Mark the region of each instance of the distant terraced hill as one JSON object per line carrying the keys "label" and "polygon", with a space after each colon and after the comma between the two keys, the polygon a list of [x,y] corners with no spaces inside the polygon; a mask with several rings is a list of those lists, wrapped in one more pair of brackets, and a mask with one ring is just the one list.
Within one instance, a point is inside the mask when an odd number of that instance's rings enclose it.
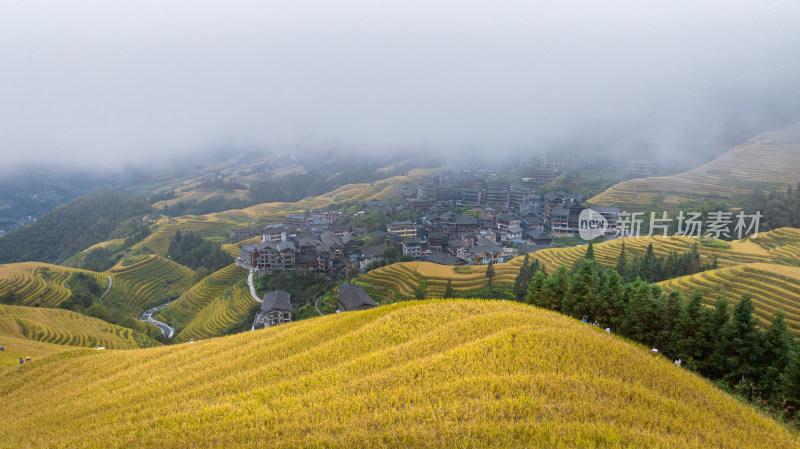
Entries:
{"label": "distant terraced hill", "polygon": [[629,180],[615,185],[589,200],[591,204],[603,206],[617,206],[628,210],[690,207],[704,201],[716,200],[729,203],[736,200],[737,195],[751,192],[755,185],[764,188],[772,186],[784,188],[797,183],[800,170],[800,122],[779,131],[765,132],[734,148],[711,162],[685,173],[671,176]]}
{"label": "distant terraced hill", "polygon": [[398,304],[361,312],[349,312],[197,343],[131,351],[75,351],[47,356],[27,366],[0,368],[0,415],[0,445],[7,447],[542,447],[799,448],[800,440],[783,426],[717,389],[705,380],[638,345],[563,316],[524,305],[491,301],[430,301]]}
{"label": "distant terraced hill", "polygon": [[792,267],[781,265],[762,263],[754,263],[708,271],[659,283],[666,291],[679,290],[687,297],[696,289],[703,291],[705,303],[711,306],[719,295],[724,294],[734,305],[740,300],[743,293],[748,292],[753,295],[754,315],[765,329],[768,326],[774,312],[779,309],[785,311],[787,325],[796,333],[800,334],[800,267]]}
{"label": "distant terraced hill", "polygon": [[104,275],[89,271],[37,262],[24,262],[20,263],[0,265],[0,296],[9,291],[13,291],[20,297],[20,304],[35,306],[57,307],[64,301],[70,297],[72,293],[67,282],[73,273],[80,272],[93,276],[104,289],[108,287],[108,278]]}

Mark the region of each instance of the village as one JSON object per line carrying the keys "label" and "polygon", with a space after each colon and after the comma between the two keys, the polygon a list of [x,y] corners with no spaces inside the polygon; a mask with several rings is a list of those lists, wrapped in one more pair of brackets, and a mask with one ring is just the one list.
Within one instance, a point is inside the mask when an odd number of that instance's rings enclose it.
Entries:
{"label": "village", "polygon": [[[236,264],[261,276],[280,270],[287,271],[311,271],[321,273],[333,281],[343,281],[380,266],[399,261],[424,261],[444,265],[479,265],[502,263],[519,255],[553,247],[555,238],[576,238],[579,234],[579,215],[585,208],[586,196],[558,191],[537,195],[536,184],[549,182],[565,168],[559,160],[544,160],[533,174],[536,178],[525,178],[518,184],[496,181],[492,171],[441,170],[424,182],[413,186],[403,185],[394,187],[402,201],[362,201],[357,207],[344,211],[334,208],[287,215],[282,223],[273,223],[258,231],[248,228],[234,228],[229,235],[231,244],[258,237],[260,242],[241,244]],[[269,292],[254,328],[284,322],[292,315],[287,292]],[[340,295],[340,310],[363,309],[379,305],[357,286],[346,284]],[[620,213],[617,207],[592,208],[604,217],[608,225],[607,234],[614,234]],[[359,226],[360,218],[376,216],[386,219],[385,225],[369,222],[370,226]],[[402,216],[406,219],[391,220]]]}

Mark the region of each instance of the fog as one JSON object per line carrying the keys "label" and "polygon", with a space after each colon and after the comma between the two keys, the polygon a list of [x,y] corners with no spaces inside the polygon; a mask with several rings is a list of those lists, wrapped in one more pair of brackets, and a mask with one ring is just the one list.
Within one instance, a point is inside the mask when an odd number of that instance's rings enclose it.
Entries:
{"label": "fog", "polygon": [[800,120],[800,2],[790,1],[378,1],[260,1],[212,2],[194,1],[156,1],[0,2],[0,154],[4,167],[41,162],[106,167],[164,160],[170,156],[241,149],[297,149],[330,145],[355,151],[424,151],[429,153],[463,151],[528,151],[575,146],[586,151],[638,148],[675,158],[736,141],[758,131]]}

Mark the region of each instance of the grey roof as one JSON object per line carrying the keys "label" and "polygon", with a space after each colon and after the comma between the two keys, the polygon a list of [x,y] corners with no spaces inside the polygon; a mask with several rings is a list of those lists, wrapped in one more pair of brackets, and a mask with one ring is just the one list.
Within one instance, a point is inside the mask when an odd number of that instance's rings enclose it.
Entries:
{"label": "grey roof", "polygon": [[509,232],[514,233],[518,233],[522,231],[523,230],[521,226],[515,225],[514,226],[510,226],[508,229]]}
{"label": "grey roof", "polygon": [[423,259],[433,263],[444,265],[458,265],[461,260],[457,257],[453,256],[437,251],[433,251]]}
{"label": "grey roof", "polygon": [[277,244],[277,250],[283,252],[281,251],[290,250],[294,251],[296,250],[295,246],[293,242],[286,240],[288,241],[282,241],[278,243]]}
{"label": "grey roof", "polygon": [[338,291],[340,309],[344,311],[361,310],[377,307],[378,305],[364,290],[362,287],[351,284],[343,284]]}
{"label": "grey roof", "polygon": [[362,255],[366,258],[379,257],[383,256],[386,248],[386,244],[379,244],[363,248],[361,251]]}
{"label": "grey roof", "polygon": [[343,246],[341,239],[330,231],[324,233],[320,236],[320,240],[325,246],[332,247],[336,245]]}
{"label": "grey roof", "polygon": [[295,238],[295,243],[296,241],[297,246],[310,245],[314,246],[318,244],[319,242],[315,239],[314,238],[307,235],[300,235]]}
{"label": "grey roof", "polygon": [[508,212],[506,212],[497,217],[498,222],[499,221],[510,222],[510,221],[518,219],[515,215]]}
{"label": "grey roof", "polygon": [[292,308],[290,300],[290,294],[287,292],[278,290],[274,290],[265,294],[262,305],[261,310],[265,312],[274,309],[287,310],[291,310]]}

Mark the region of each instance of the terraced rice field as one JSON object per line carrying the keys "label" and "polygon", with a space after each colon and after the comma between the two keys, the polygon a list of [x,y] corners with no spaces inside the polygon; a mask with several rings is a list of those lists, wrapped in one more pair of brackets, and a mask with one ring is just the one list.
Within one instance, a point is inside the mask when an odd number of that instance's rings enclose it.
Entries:
{"label": "terraced rice field", "polygon": [[260,303],[256,301],[250,296],[249,287],[241,282],[219,296],[197,313],[184,330],[179,333],[175,339],[176,342],[184,342],[193,339],[198,340],[225,335],[238,323],[248,316],[252,310],[260,307]]}
{"label": "terraced rice field", "polygon": [[626,181],[615,185],[589,200],[592,205],[615,206],[629,210],[645,210],[664,207],[673,209],[679,206],[691,206],[699,201],[718,200],[734,203],[737,195],[750,192],[755,185],[766,187],[773,186],[781,188],[797,183],[800,170],[800,122],[779,131],[763,133],[734,148],[711,162],[685,173],[667,177],[655,177]]}
{"label": "terraced rice field", "polygon": [[10,290],[15,292],[21,299],[20,303],[26,305],[57,307],[72,294],[67,282],[74,272],[82,272],[94,276],[100,285],[106,288],[109,282],[106,276],[93,272],[43,263],[35,262],[24,262],[12,264],[0,265],[0,296]]}
{"label": "terraced rice field", "polygon": [[204,237],[223,237],[227,239],[231,229],[238,225],[233,221],[221,219],[212,213],[208,215],[184,218],[171,219],[164,223],[154,225],[152,234],[132,247],[133,250],[141,249],[146,247],[155,254],[162,256],[166,256],[170,241],[178,230],[184,233],[194,232]]}
{"label": "terraced rice field", "polygon": [[159,315],[168,323],[174,323],[177,330],[182,332],[203,310],[225,294],[232,295],[233,286],[245,277],[246,271],[234,265],[230,265],[211,274],[193,286],[187,291],[163,310]]}
{"label": "terraced rice field", "polygon": [[762,326],[766,327],[775,311],[781,309],[785,312],[787,325],[796,333],[800,335],[800,268],[766,263],[753,263],[703,272],[662,282],[660,284],[667,291],[676,289],[684,293],[687,298],[698,287],[704,294],[705,303],[710,307],[718,296],[724,293],[731,303],[735,304],[740,300],[743,293],[750,292],[753,296],[754,314]]}
{"label": "terraced rice field", "polygon": [[[70,346],[87,347],[95,347],[99,346],[111,349],[131,349],[140,347],[131,329],[111,324],[101,320],[63,309],[39,308],[20,306],[0,305],[0,336],[22,338],[47,343]],[[156,344],[153,340],[139,336],[141,340]]]}
{"label": "terraced rice field", "polygon": [[709,382],[641,346],[561,315],[528,306],[494,301],[427,301],[402,303],[362,312],[348,312],[195,343],[132,351],[77,351],[45,357],[30,366],[4,368],[0,393],[0,441],[6,447],[221,447],[360,447],[559,447],[764,448],[799,449],[799,438],[782,425],[722,392]]}
{"label": "terraced rice field", "polygon": [[[470,290],[486,286],[488,281],[485,275],[486,266],[471,266],[472,274],[458,274],[453,267],[424,262],[406,262],[389,265],[366,273],[360,279],[365,282],[392,290],[398,297],[413,297],[416,289],[424,278],[428,280],[427,297],[437,297],[444,294],[448,280],[452,280],[452,287],[457,291]],[[630,238],[618,239],[594,245],[595,259],[603,266],[615,266],[624,241],[629,260],[636,256],[642,256],[646,253],[648,245],[652,243],[655,255],[664,257],[669,256],[670,252],[682,253],[691,252],[696,240],[690,237],[670,236],[671,237]],[[702,261],[710,263],[716,256],[719,267],[727,267],[756,262],[773,262],[778,256],[751,242],[732,243],[730,248],[717,248],[701,245],[697,247]],[[531,262],[537,259],[549,274],[562,265],[571,268],[585,255],[588,246],[573,246],[575,247],[545,249],[530,254]],[[519,256],[506,263],[494,265],[495,273],[494,284],[512,284],[517,276],[522,265],[524,256]]]}
{"label": "terraced rice field", "polygon": [[130,313],[136,316],[148,308],[168,301],[168,298],[179,296],[191,288],[195,282],[194,273],[191,269],[167,259],[155,255],[151,255],[136,263],[125,266],[122,261],[106,273],[114,277],[114,282],[108,297],[121,302],[126,305]]}

